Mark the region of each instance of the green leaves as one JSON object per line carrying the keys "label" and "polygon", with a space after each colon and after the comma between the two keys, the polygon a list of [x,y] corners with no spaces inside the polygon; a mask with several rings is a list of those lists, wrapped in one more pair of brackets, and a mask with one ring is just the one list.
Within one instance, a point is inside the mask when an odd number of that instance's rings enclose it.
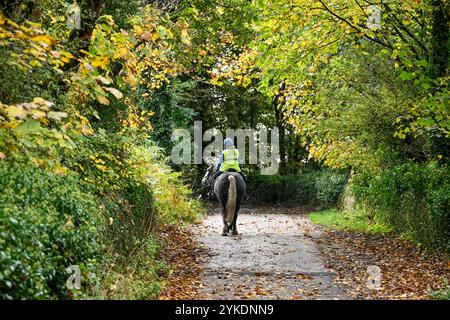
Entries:
{"label": "green leaves", "polygon": [[399,76],[400,79],[404,81],[408,81],[413,79],[415,78],[415,74],[411,72],[403,71],[402,70]]}
{"label": "green leaves", "polygon": [[448,142],[442,139],[449,136],[448,123],[449,116],[448,95],[448,78],[436,80],[429,77],[430,60],[430,38],[426,37],[420,21],[430,21],[431,8],[423,2],[395,0],[380,4],[382,14],[378,26],[373,29],[373,9],[351,0],[335,1],[309,0],[285,1],[273,0],[254,3],[259,10],[259,16],[251,24],[257,32],[253,41],[245,48],[237,59],[232,59],[220,64],[227,67],[225,72],[213,74],[213,84],[225,83],[224,77],[232,78],[233,84],[242,85],[240,80],[252,77],[258,79],[258,90],[284,110],[286,118],[294,131],[302,134],[311,156],[332,167],[365,167],[374,170],[384,162],[388,153],[391,161],[422,158],[424,144],[427,149],[426,153],[432,158],[436,155],[440,144],[448,146]]}
{"label": "green leaves", "polygon": [[157,33],[161,39],[173,39],[174,36],[171,30],[168,29],[161,25],[158,25],[156,29]]}
{"label": "green leaves", "polygon": [[28,119],[17,127],[13,129],[13,131],[16,135],[21,136],[27,135],[29,134],[38,132],[40,128],[40,122],[36,120],[32,119]]}
{"label": "green leaves", "polygon": [[[2,215],[2,223],[0,227],[0,285],[0,299],[64,299],[73,298],[66,286],[67,276],[66,267],[75,263],[81,267],[84,284],[81,291],[86,295],[88,288],[96,283],[94,275],[103,259],[103,247],[101,237],[105,225],[96,200],[93,195],[83,191],[76,176],[60,174],[56,167],[54,172],[39,167],[31,162],[0,161],[0,184],[2,188],[0,195],[0,211]],[[68,229],[63,226],[69,220],[76,222],[76,228]]]}
{"label": "green leaves", "polygon": [[436,124],[436,122],[431,118],[419,118],[417,121],[417,123],[421,126],[426,127],[424,128],[430,127]]}

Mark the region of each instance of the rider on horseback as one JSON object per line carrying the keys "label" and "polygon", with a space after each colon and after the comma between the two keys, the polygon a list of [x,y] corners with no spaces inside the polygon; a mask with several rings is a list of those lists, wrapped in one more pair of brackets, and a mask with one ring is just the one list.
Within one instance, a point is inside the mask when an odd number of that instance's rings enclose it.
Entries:
{"label": "rider on horseback", "polygon": [[237,172],[241,175],[245,182],[247,182],[246,175],[241,171],[239,163],[241,162],[240,159],[239,150],[235,147],[232,139],[227,137],[224,141],[224,146],[225,148],[222,153],[217,165],[217,171],[213,178],[213,182],[217,178],[223,173],[229,171],[233,171]]}

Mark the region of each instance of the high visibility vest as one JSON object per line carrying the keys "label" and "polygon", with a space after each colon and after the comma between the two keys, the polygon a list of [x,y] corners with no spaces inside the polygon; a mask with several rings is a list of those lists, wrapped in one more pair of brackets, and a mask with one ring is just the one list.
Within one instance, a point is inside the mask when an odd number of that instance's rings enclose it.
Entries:
{"label": "high visibility vest", "polygon": [[241,172],[239,165],[239,150],[235,148],[231,149],[225,149],[223,152],[223,162],[220,168],[220,172],[225,172],[229,170],[229,169],[233,169],[237,172]]}

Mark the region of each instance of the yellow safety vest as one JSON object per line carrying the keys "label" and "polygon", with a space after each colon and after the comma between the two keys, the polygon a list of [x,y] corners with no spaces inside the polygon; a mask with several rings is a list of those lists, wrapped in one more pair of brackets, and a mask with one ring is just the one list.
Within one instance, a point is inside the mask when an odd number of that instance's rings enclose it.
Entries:
{"label": "yellow safety vest", "polygon": [[237,172],[241,171],[239,164],[239,150],[235,148],[231,149],[225,149],[223,152],[223,162],[221,165],[220,170],[221,172],[225,172],[229,170],[229,169],[233,169]]}

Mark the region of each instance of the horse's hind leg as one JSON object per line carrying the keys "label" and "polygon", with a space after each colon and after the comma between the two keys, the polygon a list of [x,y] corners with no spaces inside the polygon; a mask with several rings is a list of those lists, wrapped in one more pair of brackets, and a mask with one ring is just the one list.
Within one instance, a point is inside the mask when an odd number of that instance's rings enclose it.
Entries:
{"label": "horse's hind leg", "polygon": [[226,208],[224,207],[222,207],[222,214],[223,222],[224,226],[223,227],[222,236],[227,236],[229,231],[229,227],[226,221]]}

